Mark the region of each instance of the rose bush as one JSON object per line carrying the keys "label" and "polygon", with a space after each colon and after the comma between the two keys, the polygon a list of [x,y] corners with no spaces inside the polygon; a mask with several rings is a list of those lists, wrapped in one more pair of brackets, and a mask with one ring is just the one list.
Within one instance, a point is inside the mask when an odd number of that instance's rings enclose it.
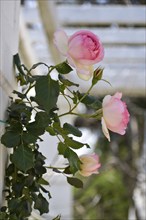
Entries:
{"label": "rose bush", "polygon": [[[93,118],[97,120],[102,120],[102,128],[105,135],[110,142],[109,130],[124,135],[129,119],[129,113],[126,105],[121,99],[123,93],[117,93],[113,96],[108,95],[104,98],[102,103],[95,97],[89,94],[91,90],[102,78],[103,68],[98,68],[93,71],[93,65],[101,61],[104,55],[104,49],[98,37],[90,31],[83,30],[77,32],[70,37],[67,36],[64,31],[56,31],[54,41],[58,49],[63,55],[67,57],[67,61],[58,64],[54,66],[41,62],[34,64],[29,70],[23,63],[22,65],[18,54],[14,55],[14,62],[17,69],[17,80],[21,88],[19,91],[14,90],[15,97],[11,97],[11,101],[7,111],[8,115],[6,122],[0,121],[6,124],[5,131],[1,138],[1,143],[6,147],[12,149],[8,165],[6,169],[5,188],[7,205],[0,208],[0,219],[25,219],[30,216],[33,208],[38,210],[41,215],[49,212],[49,198],[51,198],[48,181],[43,176],[51,169],[59,175],[63,175],[69,184],[78,188],[83,188],[83,181],[75,177],[77,171],[83,176],[87,177],[93,174],[97,174],[100,167],[99,158],[97,154],[83,155],[79,157],[75,151],[83,147],[90,147],[87,143],[83,143],[75,139],[81,137],[82,133],[78,128],[66,122],[65,123],[59,118],[69,115],[77,115],[84,118]],[[39,144],[42,140],[42,135],[46,133],[58,139],[58,154],[62,156],[69,162],[65,163],[65,167],[57,167],[46,163],[46,158],[39,150]],[[65,75],[72,71],[71,65],[75,68],[80,78],[87,80],[92,76],[91,85],[85,93],[80,92],[79,86],[80,85],[65,78]],[[92,109],[92,114],[78,114],[75,110],[81,102],[88,108]],[[47,67],[47,73],[44,75],[36,75],[32,74],[32,70],[34,71],[40,65]],[[60,106],[63,110],[60,115],[58,101],[61,97],[68,103],[68,108],[64,110],[64,105]],[[58,79],[52,79],[51,73],[55,68],[58,72]],[[33,88],[35,92],[30,96],[30,90]],[[44,192],[48,196],[47,200],[44,196]],[[60,220],[60,215],[54,218]],[[77,87],[74,91],[70,87]]]}
{"label": "rose bush", "polygon": [[74,33],[72,36],[68,37],[64,31],[60,30],[58,30],[54,35],[54,42],[56,46],[62,55],[67,57],[67,60],[71,66],[73,66],[76,70],[78,75],[81,79],[88,80],[92,77],[94,71],[93,66],[95,64],[99,62],[103,59],[104,55],[104,49],[100,40],[98,36],[97,36],[91,32],[86,30],[82,30]]}
{"label": "rose bush", "polygon": [[99,167],[100,169],[101,164],[99,163],[99,159],[98,155],[94,153],[95,154],[88,155],[90,154],[80,156],[81,165],[80,166],[80,173],[81,175],[86,177],[91,175],[93,174],[97,174],[98,172]]}
{"label": "rose bush", "polygon": [[117,92],[116,94],[112,96],[108,95],[104,97],[102,105],[103,114],[102,121],[102,128],[103,132],[109,141],[110,141],[110,136],[108,130],[108,129],[116,133],[123,135],[125,134],[125,130],[126,130],[129,119],[130,116],[125,102],[121,101],[122,95],[122,93]]}

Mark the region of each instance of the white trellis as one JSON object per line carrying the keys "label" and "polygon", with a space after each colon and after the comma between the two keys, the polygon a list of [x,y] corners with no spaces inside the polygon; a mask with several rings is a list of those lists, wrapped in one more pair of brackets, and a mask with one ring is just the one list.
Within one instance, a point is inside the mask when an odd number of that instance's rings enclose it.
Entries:
{"label": "white trellis", "polygon": [[[0,15],[1,13],[0,22],[0,75],[0,118],[1,120],[5,120],[6,113],[6,109],[8,104],[9,96],[11,92],[15,87],[16,89],[16,84],[13,69],[13,55],[18,52],[18,47],[19,17],[20,1],[10,0],[4,1],[6,0],[2,0],[1,2],[0,0]],[[2,203],[3,199],[3,193],[2,193],[4,182],[5,165],[7,156],[7,152],[5,148],[0,144],[0,204]],[[0,135],[1,137],[4,127],[4,126],[1,122],[0,127]]]}

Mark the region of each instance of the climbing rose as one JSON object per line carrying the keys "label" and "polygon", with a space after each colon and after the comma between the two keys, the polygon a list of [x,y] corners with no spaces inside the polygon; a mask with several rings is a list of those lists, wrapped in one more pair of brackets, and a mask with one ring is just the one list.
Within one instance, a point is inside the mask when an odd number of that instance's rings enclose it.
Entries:
{"label": "climbing rose", "polygon": [[125,130],[126,130],[129,119],[130,116],[126,106],[125,102],[121,101],[122,95],[122,93],[117,92],[116,94],[112,96],[108,95],[104,97],[102,105],[103,112],[103,116],[101,121],[102,123],[102,129],[104,134],[110,142],[110,136],[108,130],[108,129],[116,133],[123,135],[125,134]]}
{"label": "climbing rose", "polygon": [[95,154],[88,155],[84,155],[80,156],[80,159],[82,163],[81,162],[80,169],[80,174],[83,176],[90,176],[92,174],[97,174],[98,172],[98,168],[101,166],[99,162],[99,158],[97,154],[93,153]]}
{"label": "climbing rose", "polygon": [[57,48],[63,56],[66,56],[69,63],[69,64],[75,68],[79,77],[84,80],[89,80],[93,74],[94,70],[93,68],[93,64],[95,64],[99,62],[103,59],[104,55],[104,49],[100,40],[96,35],[89,31],[85,30],[77,31],[71,36],[69,38],[63,30],[59,30],[55,32],[54,37],[54,42]]}

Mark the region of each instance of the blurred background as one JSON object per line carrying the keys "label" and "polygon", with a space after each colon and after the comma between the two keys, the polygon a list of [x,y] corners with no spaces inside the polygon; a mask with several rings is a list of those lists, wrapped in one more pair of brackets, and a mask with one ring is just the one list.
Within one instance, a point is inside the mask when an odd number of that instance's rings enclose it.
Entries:
{"label": "blurred background", "polygon": [[[46,62],[47,64],[58,63],[63,59],[56,50],[53,43],[53,33],[59,28],[64,29],[69,36],[76,31],[82,29],[87,29],[92,31],[99,36],[105,48],[105,58],[99,65],[105,68],[103,78],[109,81],[112,85],[112,87],[102,81],[93,89],[92,94],[101,99],[107,94],[113,95],[117,90],[123,93],[123,98],[126,102],[131,116],[129,125],[125,136],[121,136],[116,134],[111,134],[111,141],[109,144],[102,134],[100,122],[78,118],[63,119],[66,121],[70,121],[82,130],[84,142],[88,142],[91,147],[91,152],[94,151],[99,155],[102,166],[99,175],[93,175],[88,178],[83,178],[84,184],[84,189],[77,189],[67,188],[65,181],[58,182],[57,177],[53,177],[52,184],[56,184],[53,192],[55,197],[52,207],[52,215],[63,213],[63,220],[69,220],[73,219],[84,220],[146,220],[146,74],[145,70],[146,48],[146,15],[145,0],[43,0],[22,0],[20,30],[20,36],[19,51],[24,63],[28,67],[37,62]],[[90,80],[88,83],[78,79],[74,72],[68,77],[78,83],[81,83],[80,89],[82,93],[90,86]],[[42,145],[42,150],[47,157],[50,164],[56,157],[56,150],[52,152]],[[78,109],[78,113],[85,112],[91,112],[90,107],[88,109],[81,105]],[[60,107],[66,108],[66,102],[61,102]],[[45,72],[45,69],[38,69],[38,74]],[[85,148],[80,154],[88,152]],[[47,215],[42,219],[50,219]],[[49,137],[45,137],[47,142]],[[52,144],[55,144],[52,139]],[[59,203],[62,203],[62,208]]]}

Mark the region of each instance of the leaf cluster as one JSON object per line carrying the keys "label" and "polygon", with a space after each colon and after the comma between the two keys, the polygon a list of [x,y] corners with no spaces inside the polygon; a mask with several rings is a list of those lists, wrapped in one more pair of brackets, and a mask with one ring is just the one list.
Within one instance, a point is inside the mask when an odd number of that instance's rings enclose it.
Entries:
{"label": "leaf cluster", "polygon": [[[74,137],[81,137],[82,135],[81,131],[74,126],[68,123],[61,124],[60,119],[61,115],[58,114],[58,106],[57,104],[59,96],[62,95],[67,101],[69,105],[69,111],[63,115],[71,114],[80,101],[87,105],[92,105],[93,108],[97,109],[99,103],[87,94],[82,94],[79,92],[71,91],[69,87],[78,87],[79,85],[63,77],[73,70],[66,61],[55,66],[49,66],[46,64],[41,62],[33,65],[31,69],[28,70],[21,62],[18,53],[14,57],[14,61],[18,71],[17,78],[18,83],[22,86],[22,91],[13,91],[16,97],[17,98],[10,98],[10,104],[7,111],[8,115],[6,128],[4,133],[1,138],[1,142],[5,147],[10,148],[12,153],[10,154],[9,163],[6,170],[5,187],[7,206],[1,208],[0,213],[0,219],[6,219],[10,220],[21,219],[27,219],[31,214],[32,208],[39,210],[40,214],[47,213],[49,212],[49,204],[44,196],[44,192],[50,198],[52,197],[46,187],[50,184],[42,177],[47,171],[47,167],[45,164],[45,157],[39,150],[38,140],[43,141],[41,136],[46,132],[58,138],[58,153],[68,160],[68,164],[62,172],[57,168],[52,168],[54,172],[65,175],[68,183],[78,188],[82,188],[83,184],[82,181],[75,177],[76,172],[80,170],[80,166],[81,162],[75,150],[83,147],[84,146],[89,147],[87,144],[76,141]],[[45,65],[48,71],[46,75],[32,75],[31,71],[36,69],[40,65]],[[58,72],[58,80],[52,79],[50,74],[55,68]],[[30,92],[33,88],[35,95],[31,96]],[[70,96],[66,94],[66,90],[70,92]],[[71,103],[75,104],[74,108],[71,108]]]}

